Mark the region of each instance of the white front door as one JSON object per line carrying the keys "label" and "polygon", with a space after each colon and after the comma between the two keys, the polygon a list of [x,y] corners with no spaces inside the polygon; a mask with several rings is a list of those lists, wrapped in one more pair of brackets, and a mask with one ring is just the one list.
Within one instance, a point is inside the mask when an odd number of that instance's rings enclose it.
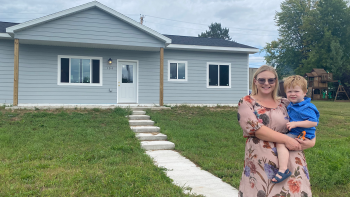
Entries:
{"label": "white front door", "polygon": [[118,61],[118,67],[117,72],[118,78],[117,76],[118,86],[118,103],[137,103],[137,64],[136,62],[128,61]]}

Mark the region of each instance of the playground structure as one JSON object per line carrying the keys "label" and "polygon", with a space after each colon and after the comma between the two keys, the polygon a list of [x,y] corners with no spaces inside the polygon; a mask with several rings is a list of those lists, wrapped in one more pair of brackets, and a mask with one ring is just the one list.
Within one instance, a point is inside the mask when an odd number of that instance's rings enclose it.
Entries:
{"label": "playground structure", "polygon": [[[346,91],[342,85],[340,81],[340,79],[338,82],[339,84],[336,94],[334,101],[337,102],[344,101],[349,102],[350,100],[350,99]],[[340,93],[345,93],[345,94],[347,98],[347,100],[339,100],[339,99],[337,100],[339,94],[340,96]]]}
{"label": "playground structure", "polygon": [[308,83],[308,92],[307,96],[311,98],[313,100],[322,100],[333,99],[335,94],[331,91],[329,91],[328,84],[328,82],[338,82],[333,80],[333,74],[331,73],[326,72],[324,69],[320,69],[314,68],[310,73],[306,73],[305,76],[307,77]]}
{"label": "playground structure", "polygon": [[[313,100],[323,100],[334,99],[334,101],[346,101],[350,101],[350,100],[344,88],[341,84],[341,82],[337,80],[333,80],[333,74],[328,72],[323,69],[319,69],[315,68],[309,73],[306,73],[305,76],[307,78],[308,84],[308,91],[307,96],[311,98]],[[329,88],[328,83],[331,82],[334,84],[337,83],[339,84],[337,90],[333,89],[333,90]],[[345,93],[346,96],[348,100],[339,100],[338,97],[339,95],[340,97],[340,93]]]}

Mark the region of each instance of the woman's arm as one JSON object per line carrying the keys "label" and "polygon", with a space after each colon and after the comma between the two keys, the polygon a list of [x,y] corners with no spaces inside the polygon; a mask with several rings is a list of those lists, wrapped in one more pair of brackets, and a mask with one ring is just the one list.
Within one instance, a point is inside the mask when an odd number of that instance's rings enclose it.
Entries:
{"label": "woman's arm", "polygon": [[283,134],[275,131],[265,126],[261,126],[255,133],[255,136],[260,139],[265,141],[274,142],[282,144],[286,144],[284,145],[290,150],[301,150],[301,148],[302,148],[300,143],[294,139]]}
{"label": "woman's arm", "polygon": [[314,138],[311,140],[310,140],[306,138],[305,140],[301,140],[296,138],[296,140],[300,143],[301,147],[301,150],[305,150],[306,149],[311,148],[315,145],[316,141],[316,137]]}

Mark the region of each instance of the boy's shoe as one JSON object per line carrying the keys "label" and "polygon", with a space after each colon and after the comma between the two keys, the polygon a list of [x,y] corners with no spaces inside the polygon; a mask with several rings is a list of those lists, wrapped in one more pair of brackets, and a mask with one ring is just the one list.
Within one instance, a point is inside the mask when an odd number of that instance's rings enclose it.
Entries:
{"label": "boy's shoe", "polygon": [[[278,181],[271,181],[274,183],[279,183],[281,182],[290,176],[291,176],[291,173],[288,168],[284,173],[279,172],[272,178],[274,178]],[[281,176],[281,178],[277,177],[277,174]]]}

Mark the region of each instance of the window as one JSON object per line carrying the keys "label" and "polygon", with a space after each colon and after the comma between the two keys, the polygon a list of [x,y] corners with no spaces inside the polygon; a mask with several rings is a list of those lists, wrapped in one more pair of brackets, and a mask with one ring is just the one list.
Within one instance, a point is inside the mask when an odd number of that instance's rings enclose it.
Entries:
{"label": "window", "polygon": [[168,61],[168,81],[187,81],[187,61]]}
{"label": "window", "polygon": [[207,63],[207,88],[230,88],[231,86],[231,64],[229,63]]}
{"label": "window", "polygon": [[102,86],[102,57],[93,57],[71,56],[58,56],[58,85],[72,85],[95,86]]}

